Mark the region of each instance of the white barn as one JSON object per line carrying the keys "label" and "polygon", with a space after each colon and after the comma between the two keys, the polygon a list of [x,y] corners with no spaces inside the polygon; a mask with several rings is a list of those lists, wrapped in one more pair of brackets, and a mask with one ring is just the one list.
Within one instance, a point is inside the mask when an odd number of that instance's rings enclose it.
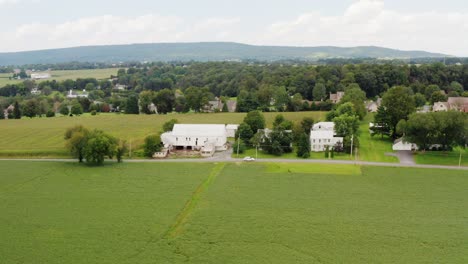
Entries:
{"label": "white barn", "polygon": [[214,149],[216,151],[223,151],[227,150],[227,133],[225,125],[207,124],[175,124],[172,132],[168,132],[161,135],[161,140],[165,147],[170,148],[178,148],[195,150],[210,149]]}

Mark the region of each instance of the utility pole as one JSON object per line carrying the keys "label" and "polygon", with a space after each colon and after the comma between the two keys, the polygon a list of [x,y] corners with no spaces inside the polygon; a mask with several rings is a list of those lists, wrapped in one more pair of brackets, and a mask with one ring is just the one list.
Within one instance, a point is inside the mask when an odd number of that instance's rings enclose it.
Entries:
{"label": "utility pole", "polygon": [[354,135],[352,135],[351,142],[351,159],[353,155],[353,147]]}
{"label": "utility pole", "polygon": [[238,143],[237,154],[237,158],[239,158],[239,154],[240,142],[240,134],[239,132],[238,139]]}
{"label": "utility pole", "polygon": [[258,143],[256,146],[256,161],[258,158]]}
{"label": "utility pole", "polygon": [[129,156],[131,159],[132,155],[132,140],[130,140],[129,149]]}

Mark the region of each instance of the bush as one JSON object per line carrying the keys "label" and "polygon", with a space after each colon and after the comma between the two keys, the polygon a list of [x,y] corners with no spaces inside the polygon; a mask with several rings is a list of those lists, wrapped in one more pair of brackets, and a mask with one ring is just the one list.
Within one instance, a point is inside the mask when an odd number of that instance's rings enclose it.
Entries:
{"label": "bush", "polygon": [[144,149],[144,155],[147,157],[152,158],[154,154],[155,153],[161,151],[162,146],[161,145],[160,135],[150,135],[145,138]]}
{"label": "bush", "polygon": [[55,112],[50,110],[48,112],[47,110],[46,117],[50,117],[48,118],[52,117],[55,117]]}
{"label": "bush", "polygon": [[233,148],[233,150],[234,154],[238,154],[236,153],[243,154],[245,152],[246,148],[246,146],[242,140],[241,139],[239,143],[239,140],[238,140],[234,143]]}
{"label": "bush", "polygon": [[96,110],[92,110],[91,113],[92,116],[98,115],[97,114]]}

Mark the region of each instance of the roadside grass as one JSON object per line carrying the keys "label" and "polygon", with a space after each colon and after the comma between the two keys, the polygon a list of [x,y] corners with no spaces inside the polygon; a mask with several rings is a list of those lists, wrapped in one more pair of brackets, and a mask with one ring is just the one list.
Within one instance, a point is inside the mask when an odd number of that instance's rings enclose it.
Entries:
{"label": "roadside grass", "polygon": [[[40,153],[40,156],[49,152],[53,157],[58,152],[64,149],[65,142],[63,137],[66,129],[75,125],[83,125],[91,129],[100,129],[128,142],[134,150],[141,146],[145,137],[151,134],[156,134],[160,132],[163,124],[171,119],[177,119],[181,123],[198,123],[215,124],[242,123],[245,113],[188,114],[148,115],[127,115],[110,113],[112,114],[101,114],[94,116],[88,114],[81,116],[71,117],[37,118],[25,118],[18,120],[0,120],[0,156],[31,156],[35,153]],[[326,112],[300,112],[298,113],[281,113],[286,118],[295,122],[299,122],[305,117],[311,117],[315,120],[323,119]],[[268,126],[272,126],[275,116],[279,113],[265,113],[265,118]]]}
{"label": "roadside grass", "polygon": [[[104,69],[91,69],[77,70],[55,71],[50,72],[52,73],[51,79],[35,81],[40,82],[44,81],[51,80],[61,81],[69,79],[75,80],[79,78],[95,78],[99,80],[102,79],[109,79],[111,75],[117,75],[118,68],[108,68]],[[0,76],[0,88],[8,84],[15,84],[20,83],[24,80],[19,80],[9,79],[13,74],[7,73],[9,74],[1,73]]]}
{"label": "roadside grass", "polygon": [[468,149],[464,149],[458,148],[453,151],[448,152],[442,151],[434,151],[418,152],[413,155],[417,164],[435,164],[439,165],[458,166],[460,159],[460,152],[461,150],[462,157],[461,162],[461,166],[468,166]]}
{"label": "roadside grass", "polygon": [[300,263],[468,263],[467,231],[468,178],[465,171],[451,170],[309,164],[209,163],[107,163],[102,167],[91,167],[72,163],[0,161],[0,166],[5,173],[0,174],[0,255],[3,263],[113,263]]}
{"label": "roadside grass", "polygon": [[398,157],[388,156],[384,153],[393,153],[392,147],[393,143],[391,139],[385,136],[382,138],[378,136],[371,137],[369,130],[369,122],[372,122],[374,114],[368,113],[364,120],[361,122],[360,129],[360,133],[361,133],[359,138],[360,144],[358,151],[358,156],[361,161],[383,162],[398,163],[399,161]]}

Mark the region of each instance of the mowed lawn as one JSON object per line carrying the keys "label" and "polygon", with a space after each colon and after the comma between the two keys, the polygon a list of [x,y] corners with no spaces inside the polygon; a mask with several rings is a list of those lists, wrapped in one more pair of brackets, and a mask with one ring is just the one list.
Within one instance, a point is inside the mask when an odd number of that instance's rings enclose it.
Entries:
{"label": "mowed lawn", "polygon": [[[75,80],[79,78],[88,78],[105,79],[109,79],[111,75],[117,76],[118,68],[108,68],[106,69],[95,69],[75,70],[55,71],[51,71],[52,77],[47,80],[52,80],[61,81],[69,79]],[[0,88],[8,84],[16,84],[22,82],[21,80],[12,80],[8,79],[14,74],[6,74],[2,73],[0,76]],[[42,81],[37,81],[40,82]]]}
{"label": "mowed lawn", "polygon": [[0,161],[1,172],[0,177],[0,255],[3,263],[267,263],[468,263],[468,175],[466,171],[437,170],[304,164],[256,164],[140,163],[108,164],[100,169],[71,163],[30,162],[26,163]]}
{"label": "mowed lawn", "polygon": [[[458,166],[461,162],[461,166],[468,166],[468,149],[457,148],[453,151],[448,152],[444,151],[425,151],[427,152],[420,151],[415,154],[415,159],[416,163],[421,164],[436,164],[452,166]],[[460,153],[461,155],[461,161],[460,158]]]}
{"label": "mowed lawn", "polygon": [[358,150],[358,154],[359,160],[365,161],[382,162],[387,162],[398,163],[399,161],[398,157],[390,156],[386,155],[386,153],[393,153],[392,147],[393,143],[389,137],[385,136],[383,138],[379,135],[371,137],[369,130],[369,123],[373,121],[373,114],[368,114],[365,119],[361,122],[360,129],[360,135],[359,139],[360,141],[360,145]]}
{"label": "mowed lawn", "polygon": [[[56,156],[67,155],[64,146],[65,142],[63,136],[66,129],[75,125],[82,125],[91,129],[101,129],[119,138],[124,139],[131,143],[134,149],[142,144],[144,139],[148,135],[160,132],[164,123],[171,119],[177,119],[181,123],[232,124],[238,124],[242,122],[246,114],[242,113],[218,113],[216,114],[179,114],[157,115],[135,115],[113,114],[100,114],[96,116],[87,115],[76,117],[34,118],[33,119],[25,118],[18,120],[0,120],[0,156],[34,156],[39,157]],[[298,113],[281,113],[285,118],[297,122],[301,121],[305,117],[311,117],[315,120],[323,120],[326,112],[300,112]],[[275,117],[279,113],[264,113],[267,125],[271,127]]]}

